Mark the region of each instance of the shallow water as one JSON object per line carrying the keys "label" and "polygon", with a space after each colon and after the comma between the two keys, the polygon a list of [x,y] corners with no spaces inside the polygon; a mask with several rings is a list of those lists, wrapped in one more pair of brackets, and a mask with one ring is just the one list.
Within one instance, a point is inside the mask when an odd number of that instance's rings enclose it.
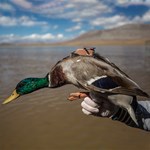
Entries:
{"label": "shallow water", "polygon": [[[80,105],[81,101],[70,102],[66,100],[66,98],[70,92],[79,90],[71,85],[68,85],[57,89],[43,89],[22,97],[15,101],[6,105],[0,105],[0,150],[79,150],[86,150],[90,149],[95,150],[139,150],[143,149],[146,150],[150,149],[150,133],[141,130],[128,127],[124,124],[106,119],[83,115]],[[45,76],[52,66],[59,60],[67,55],[72,51],[76,49],[76,47],[0,47],[0,83],[1,87],[0,94],[0,103],[8,96],[9,96],[19,81],[27,77],[41,77]],[[124,71],[141,86],[144,90],[150,94],[150,50],[144,46],[103,46],[101,47],[97,47],[97,52],[106,57],[107,57]]]}

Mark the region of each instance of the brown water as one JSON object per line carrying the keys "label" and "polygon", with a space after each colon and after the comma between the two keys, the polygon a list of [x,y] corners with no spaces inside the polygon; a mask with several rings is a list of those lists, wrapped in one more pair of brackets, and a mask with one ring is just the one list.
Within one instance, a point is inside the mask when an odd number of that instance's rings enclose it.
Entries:
{"label": "brown water", "polygon": [[[15,101],[6,105],[0,105],[0,150],[92,150],[150,150],[150,133],[142,130],[131,128],[121,123],[106,119],[83,115],[80,105],[81,101],[70,102],[66,100],[66,98],[70,92],[77,91],[77,89],[70,85],[55,89],[43,89],[22,97]],[[0,94],[0,103],[8,96],[9,96],[19,81],[27,77],[44,77],[50,69],[57,61],[65,56],[70,52],[76,48],[74,47],[13,47],[5,48],[0,48],[0,83],[1,87]],[[145,48],[144,46],[137,47],[137,46],[105,46],[97,48],[97,52],[107,57],[133,78],[144,90],[150,94],[150,50]]]}

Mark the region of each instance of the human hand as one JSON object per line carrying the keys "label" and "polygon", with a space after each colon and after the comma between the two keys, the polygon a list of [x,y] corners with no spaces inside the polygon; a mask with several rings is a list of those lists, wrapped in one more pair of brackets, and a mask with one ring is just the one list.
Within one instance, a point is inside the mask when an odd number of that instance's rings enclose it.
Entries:
{"label": "human hand", "polygon": [[[74,93],[71,93],[68,98],[68,99],[72,101],[72,100],[76,100],[82,98],[84,98],[83,102],[81,104],[82,108],[82,112],[87,115],[91,115],[99,117],[103,117],[110,118],[113,120],[119,121],[126,124],[127,125],[132,127],[139,128],[146,130],[149,130],[149,128],[142,125],[145,123],[140,124],[140,126],[137,126],[125,109],[123,109],[120,107],[115,105],[109,101],[105,100],[102,100],[102,96],[100,100],[100,98],[96,97],[90,93],[91,94],[84,92],[78,92]],[[137,107],[138,103],[137,105],[136,97],[134,97],[131,104],[135,112],[141,112],[140,110],[136,111]],[[137,114],[138,120],[141,120],[141,116],[140,114]],[[143,121],[139,121],[141,122]]]}
{"label": "human hand", "polygon": [[[96,98],[94,94],[90,94],[87,92],[77,92],[75,93],[70,93],[69,98],[68,96],[68,100],[72,101],[76,100],[81,99],[83,98],[84,100],[81,104],[83,113],[87,115],[93,115],[103,117],[110,117],[117,112],[118,108],[119,110],[118,106],[115,105],[108,101],[97,98]],[[91,97],[93,98],[90,98]]]}
{"label": "human hand", "polygon": [[101,102],[101,99],[98,103],[98,100],[94,99],[95,98],[85,97],[83,102],[81,104],[83,113],[87,115],[92,115],[102,117],[110,117],[118,111],[119,107],[109,102],[110,101]]}

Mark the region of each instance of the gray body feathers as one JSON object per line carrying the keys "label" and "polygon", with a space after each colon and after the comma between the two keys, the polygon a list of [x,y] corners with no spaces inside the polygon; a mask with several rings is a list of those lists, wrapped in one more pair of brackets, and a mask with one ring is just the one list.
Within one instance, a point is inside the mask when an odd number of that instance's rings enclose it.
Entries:
{"label": "gray body feathers", "polygon": [[[76,56],[69,57],[65,59],[59,63],[62,67],[63,69],[63,73],[65,74],[67,82],[81,88],[88,90],[89,92],[93,92],[99,95],[98,96],[98,97],[102,97],[106,100],[108,100],[117,105],[127,110],[130,115],[136,124],[138,125],[135,115],[135,114],[130,104],[131,104],[132,100],[132,96],[140,96],[149,97],[149,95],[145,92],[127,75],[122,71],[114,64],[112,63],[107,59],[101,56],[97,55],[96,54],[96,58],[91,57],[87,56],[80,56],[76,55]],[[114,83],[118,85],[117,87],[107,89],[102,87],[98,87],[92,84],[96,81],[103,78],[107,78],[108,76]]]}

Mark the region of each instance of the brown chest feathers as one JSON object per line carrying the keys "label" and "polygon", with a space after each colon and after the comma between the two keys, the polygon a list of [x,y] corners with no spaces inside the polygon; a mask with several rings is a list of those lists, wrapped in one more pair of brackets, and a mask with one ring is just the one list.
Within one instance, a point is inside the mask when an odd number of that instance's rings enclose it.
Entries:
{"label": "brown chest feathers", "polygon": [[54,68],[51,72],[50,74],[51,78],[51,86],[54,87],[58,87],[64,85],[66,82],[65,74],[64,74],[61,66],[58,66],[54,67]]}

